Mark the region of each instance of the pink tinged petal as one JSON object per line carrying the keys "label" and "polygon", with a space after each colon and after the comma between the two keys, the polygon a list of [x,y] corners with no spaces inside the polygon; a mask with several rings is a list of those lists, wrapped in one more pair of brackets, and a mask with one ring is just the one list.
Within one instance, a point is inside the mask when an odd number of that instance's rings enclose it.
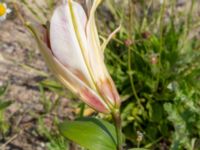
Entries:
{"label": "pink tinged petal", "polygon": [[[80,71],[90,83],[91,81],[90,75],[89,73],[80,46],[74,30],[73,21],[72,23],[72,18],[68,4],[67,2],[66,4],[61,6],[56,9],[51,20],[50,31],[50,38],[52,51],[53,53],[60,62],[67,67],[73,72],[76,70]],[[80,34],[83,40],[83,44],[86,40],[85,33],[85,27],[87,19],[84,11],[81,6],[77,3],[73,2],[73,8],[77,18],[78,22],[78,28],[80,32]]]}
{"label": "pink tinged petal", "polygon": [[116,88],[114,84],[114,83],[111,78],[103,81],[100,81],[98,84],[99,90],[100,88],[100,93],[103,97],[104,99],[109,101],[111,104],[115,106],[115,108],[119,108],[120,106],[120,98]]}
{"label": "pink tinged petal", "polygon": [[90,103],[92,108],[96,108],[97,110],[97,107],[99,111],[107,113],[109,112],[107,108],[103,105],[99,99],[101,98],[99,97],[97,97],[96,94],[85,88],[86,89],[82,89],[81,92],[82,97],[88,100],[88,103]]}
{"label": "pink tinged petal", "polygon": [[58,79],[68,88],[72,90],[71,91],[77,95],[87,104],[91,107],[100,112],[104,113],[108,113],[110,112],[108,107],[107,104],[105,104],[104,100],[94,91],[90,88],[83,82],[78,78],[57,60],[54,58],[55,63],[57,70],[55,71],[55,75],[56,73]]}
{"label": "pink tinged petal", "polygon": [[91,9],[90,16],[87,25],[86,29],[87,35],[87,39],[89,47],[89,51],[88,56],[89,54],[90,65],[92,69],[93,75],[95,78],[95,82],[97,82],[100,80],[104,80],[109,76],[105,65],[104,63],[104,59],[103,52],[101,49],[99,37],[95,21],[95,12],[98,6],[101,2],[103,0],[95,0]]}
{"label": "pink tinged petal", "polygon": [[93,4],[87,26],[87,37],[88,43],[90,47],[89,56],[91,68],[95,78],[95,82],[96,82],[101,95],[105,100],[108,103],[116,107],[119,107],[120,105],[120,100],[119,95],[113,82],[107,70],[105,65],[103,56],[103,52],[100,45],[99,38],[96,26],[95,19],[95,12],[98,6],[101,2],[101,0],[95,0]]}
{"label": "pink tinged petal", "polygon": [[[105,101],[113,106],[119,106],[119,101],[117,97],[118,95],[116,89],[108,72],[104,63],[103,57],[103,53],[101,48],[94,18],[94,14],[98,5],[102,0],[95,0],[90,14],[90,18],[86,27],[86,21],[87,19],[83,9],[78,3],[72,2],[72,0],[62,6],[57,8],[53,16],[51,21],[50,32],[50,37],[51,45],[53,53],[59,61],[71,71],[77,77],[82,80],[82,77],[87,80],[86,84],[101,93],[101,97],[103,97]],[[104,81],[108,80],[109,86],[106,84],[98,84],[100,81]],[[92,86],[97,83],[97,87]],[[86,38],[85,28],[87,33],[87,37]],[[105,90],[100,89],[103,87]],[[70,7],[68,6],[70,2]]]}
{"label": "pink tinged petal", "polygon": [[[89,57],[90,57],[90,53],[92,53],[90,45],[87,40],[86,33],[86,24],[84,24],[84,29],[83,26],[80,26],[82,18],[80,15],[80,9],[82,9],[83,10],[81,6],[77,3],[73,2],[73,0],[68,0],[68,2],[72,19],[72,21],[74,29],[77,39],[78,40],[82,55],[88,71],[90,76],[90,86],[95,90],[97,90],[95,79],[95,78],[90,62],[91,64]],[[75,7],[76,4],[79,7]]]}
{"label": "pink tinged petal", "polygon": [[[65,67],[56,60],[56,58],[55,57],[55,62],[57,62],[58,67],[57,65],[58,70],[56,71],[58,79],[67,87],[73,92],[77,95],[79,95],[83,101],[91,107],[100,112],[104,113],[108,113],[110,112],[108,107],[107,104],[105,104],[104,100],[94,91],[90,88],[83,82],[79,79]],[[60,74],[57,73],[59,72]]]}
{"label": "pink tinged petal", "polygon": [[103,113],[109,113],[110,111],[108,107],[105,103],[104,100],[89,87],[76,76],[68,69],[62,64],[58,61],[56,57],[53,56],[51,51],[47,46],[45,42],[39,37],[41,37],[37,31],[32,25],[28,24],[28,28],[32,31],[39,46],[40,50],[44,57],[46,62],[51,70],[54,74],[61,82],[65,86],[73,92],[74,94],[79,95],[84,102],[96,110]]}

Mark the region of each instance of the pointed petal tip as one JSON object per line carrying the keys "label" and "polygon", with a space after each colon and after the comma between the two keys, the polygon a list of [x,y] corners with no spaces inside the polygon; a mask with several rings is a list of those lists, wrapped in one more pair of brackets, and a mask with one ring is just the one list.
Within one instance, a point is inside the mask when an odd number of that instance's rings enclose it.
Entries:
{"label": "pointed petal tip", "polygon": [[110,111],[105,104],[103,104],[101,100],[95,95],[87,89],[82,89],[81,92],[82,98],[83,96],[86,100],[87,99],[88,102],[86,103],[88,104],[93,108],[98,111],[102,113],[109,113]]}
{"label": "pointed petal tip", "polygon": [[111,78],[107,78],[109,79],[105,79],[105,80],[100,82],[99,84],[98,82],[98,85],[101,95],[105,98],[103,99],[107,99],[109,103],[111,103],[113,107],[118,108],[119,108],[121,103],[120,98],[120,97],[114,84],[114,83]]}

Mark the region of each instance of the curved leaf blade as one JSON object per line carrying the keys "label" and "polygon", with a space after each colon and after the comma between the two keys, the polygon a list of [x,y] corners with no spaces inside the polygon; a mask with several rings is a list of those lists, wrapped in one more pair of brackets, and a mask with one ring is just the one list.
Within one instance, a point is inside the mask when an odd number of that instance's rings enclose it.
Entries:
{"label": "curved leaf blade", "polygon": [[60,124],[59,127],[61,134],[65,135],[63,136],[82,146],[90,150],[116,150],[116,134],[114,130],[114,126],[105,121],[100,120],[93,118],[88,118],[81,118],[75,121],[66,121]]}

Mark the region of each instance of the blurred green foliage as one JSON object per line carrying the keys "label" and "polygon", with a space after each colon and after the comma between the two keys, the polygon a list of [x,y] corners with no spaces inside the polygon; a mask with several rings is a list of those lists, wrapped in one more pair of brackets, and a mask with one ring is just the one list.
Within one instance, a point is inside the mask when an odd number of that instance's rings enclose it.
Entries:
{"label": "blurred green foliage", "polygon": [[[189,150],[200,149],[200,88],[200,47],[199,36],[196,36],[195,25],[200,22],[200,18],[190,18],[195,15],[195,6],[199,5],[197,1],[192,1],[188,4],[189,8],[188,11],[177,12],[178,6],[177,1],[166,1],[162,4],[157,3],[156,8],[152,1],[130,1],[123,5],[108,5],[113,15],[115,21],[122,20],[123,27],[120,32],[109,45],[105,52],[105,59],[111,74],[121,95],[123,101],[122,106],[123,130],[126,136],[127,142],[132,147],[139,145],[146,148],[157,149],[165,149],[180,150],[187,149]],[[138,132],[142,134],[143,138],[138,140]],[[113,23],[109,23],[110,27],[113,28]]]}
{"label": "blurred green foliage", "polygon": [[3,140],[6,134],[8,133],[10,126],[9,122],[6,119],[5,112],[7,107],[8,108],[12,103],[13,102],[4,99],[4,95],[6,94],[7,89],[7,85],[2,85],[4,86],[0,86],[0,140]]}

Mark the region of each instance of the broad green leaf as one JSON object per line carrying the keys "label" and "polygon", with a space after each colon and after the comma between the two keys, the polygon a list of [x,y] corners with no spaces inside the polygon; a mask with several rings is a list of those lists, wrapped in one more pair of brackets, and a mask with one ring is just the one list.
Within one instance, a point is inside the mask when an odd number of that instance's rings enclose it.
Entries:
{"label": "broad green leaf", "polygon": [[96,119],[95,118],[91,118],[87,117],[89,118],[81,118],[75,121],[66,121],[60,124],[59,128],[61,133],[62,134],[67,138],[80,145],[90,150],[116,150],[116,135],[114,126],[113,126],[109,123],[105,121]]}
{"label": "broad green leaf", "polygon": [[97,124],[109,134],[112,138],[115,143],[117,143],[116,131],[114,126],[108,122],[101,119],[98,119],[90,117],[80,117],[82,118],[78,118],[77,121],[79,120],[80,121],[91,121],[96,123]]}

